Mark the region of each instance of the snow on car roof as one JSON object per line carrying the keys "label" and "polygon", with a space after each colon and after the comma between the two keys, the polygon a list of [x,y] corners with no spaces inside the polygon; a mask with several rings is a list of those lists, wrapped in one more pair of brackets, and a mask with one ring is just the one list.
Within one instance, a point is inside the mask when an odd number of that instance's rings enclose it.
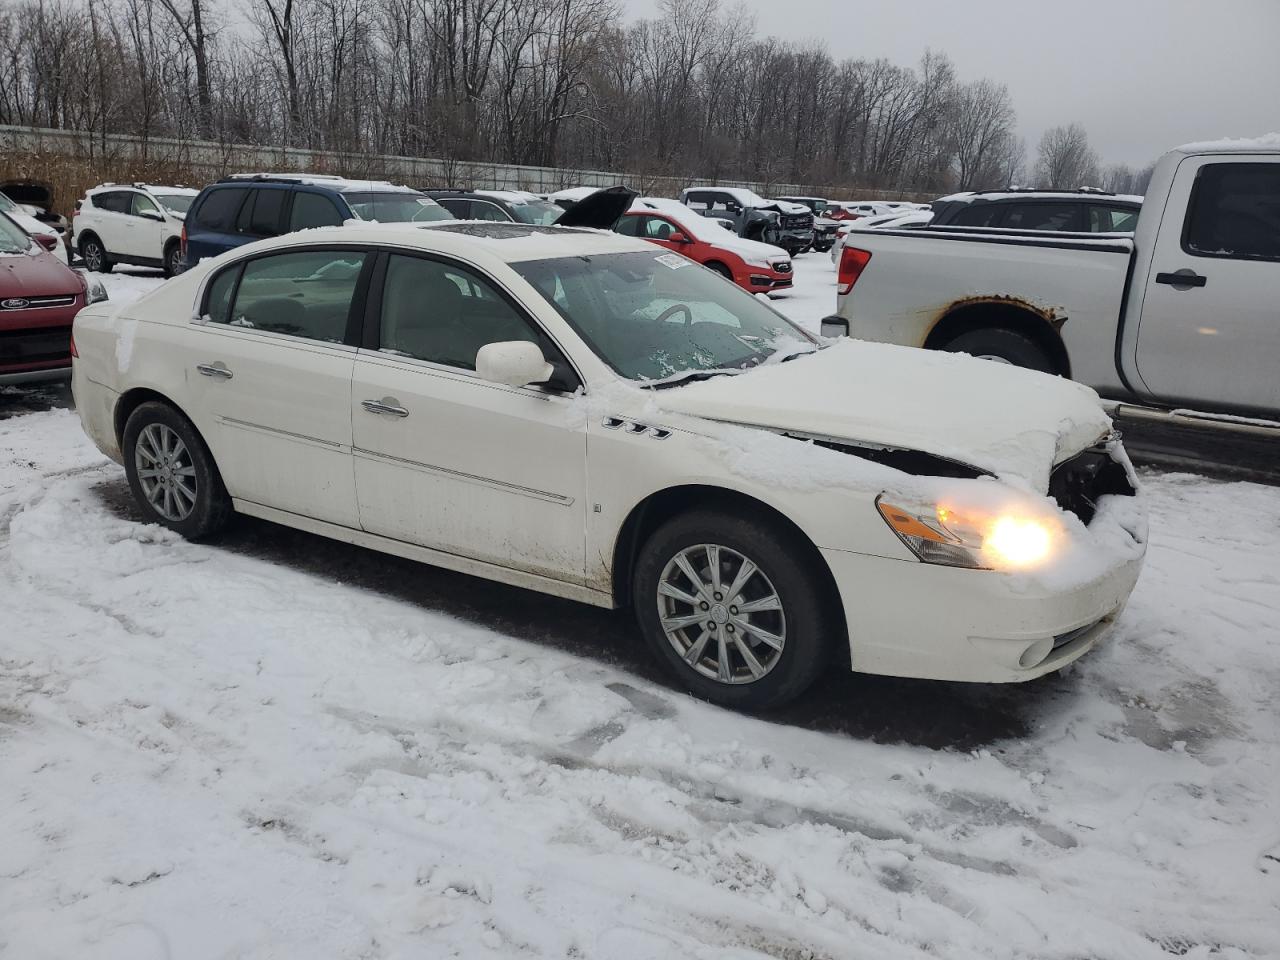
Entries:
{"label": "snow on car roof", "polygon": [[531,192],[525,191],[487,190],[472,190],[476,196],[490,197],[514,204],[525,204],[543,200],[543,198]]}
{"label": "snow on car roof", "polygon": [[1204,141],[1187,143],[1174,148],[1173,152],[1189,154],[1198,153],[1237,153],[1270,152],[1280,150],[1280,133],[1268,133],[1256,138],[1227,138],[1214,141]]}
{"label": "snow on car roof", "polygon": [[727,194],[744,206],[767,206],[769,201],[748,189],[722,186],[703,186],[689,186],[685,192],[698,191],[714,191]]}
{"label": "snow on car roof", "polygon": [[1006,200],[1010,199],[1025,200],[1047,199],[1094,200],[1100,201],[1117,200],[1141,205],[1144,198],[1139,195],[1112,194],[1104,191],[1092,190],[1058,191],[1050,190],[1013,190],[1005,191],[962,192],[938,198],[934,203],[945,202],[971,202],[975,200]]}
{"label": "snow on car roof", "polygon": [[235,181],[290,182],[318,186],[325,186],[343,192],[367,192],[420,193],[413,188],[403,184],[395,184],[387,181],[351,179],[332,175],[300,172],[264,172],[232,174],[220,182]]}
{"label": "snow on car roof", "polygon": [[547,194],[547,198],[553,200],[565,200],[580,201],[586,197],[591,195],[603,188],[582,186],[578,187],[567,188]]}
{"label": "snow on car roof", "polygon": [[87,190],[85,194],[95,194],[103,191],[125,189],[137,189],[159,194],[197,196],[200,191],[192,188],[139,182],[133,183],[103,183]]}

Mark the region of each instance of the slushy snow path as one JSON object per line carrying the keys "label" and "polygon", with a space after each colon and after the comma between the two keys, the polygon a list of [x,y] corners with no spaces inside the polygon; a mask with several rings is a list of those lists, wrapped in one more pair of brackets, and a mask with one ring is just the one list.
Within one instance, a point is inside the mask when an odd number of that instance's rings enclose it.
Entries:
{"label": "slushy snow path", "polygon": [[593,659],[492,630],[288,562],[274,563],[218,544],[196,545],[133,519],[121,468],[104,460],[82,435],[74,413],[58,410],[0,420],[0,957],[20,959],[575,957],[608,960],[792,958],[1280,958],[1280,488],[1144,473],[1152,529],[1148,566],[1115,633],[1066,676],[1036,684],[1027,734],[970,751],[875,743],[726,713]]}

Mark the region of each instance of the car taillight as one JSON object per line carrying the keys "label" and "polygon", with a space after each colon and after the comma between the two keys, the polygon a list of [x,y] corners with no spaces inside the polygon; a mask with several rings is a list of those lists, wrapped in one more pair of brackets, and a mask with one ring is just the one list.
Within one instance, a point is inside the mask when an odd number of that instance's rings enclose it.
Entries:
{"label": "car taillight", "polygon": [[180,247],[183,260],[185,262],[187,255],[187,234],[185,222],[184,222],[181,229],[180,236]]}
{"label": "car taillight", "polygon": [[70,356],[78,360],[79,357],[74,338],[73,332],[70,338]]}
{"label": "car taillight", "polygon": [[856,283],[872,256],[871,252],[854,247],[848,246],[846,239],[846,243],[842,248],[838,271],[838,294],[843,295],[848,294]]}

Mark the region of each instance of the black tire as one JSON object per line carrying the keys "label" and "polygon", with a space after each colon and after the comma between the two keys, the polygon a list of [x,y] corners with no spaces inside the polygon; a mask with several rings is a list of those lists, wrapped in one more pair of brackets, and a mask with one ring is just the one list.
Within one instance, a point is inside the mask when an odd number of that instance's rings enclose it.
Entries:
{"label": "black tire", "polygon": [[990,359],[1050,374],[1058,373],[1052,358],[1034,339],[1020,332],[1003,328],[986,328],[969,331],[956,337],[942,347],[945,351],[971,354],[975,357]]}
{"label": "black tire", "polygon": [[[677,516],[660,526],[640,548],[634,569],[632,598],[639,627],[657,658],[696,696],[734,709],[761,710],[781,706],[802,694],[831,661],[829,653],[839,631],[839,620],[817,564],[821,562],[813,549],[800,535],[777,522],[704,508]],[[723,682],[699,672],[678,653],[662,624],[659,604],[665,602],[658,591],[664,572],[680,552],[693,548],[695,557],[706,555],[698,547],[709,543],[753,561],[765,579],[753,579],[758,597],[765,587],[771,588],[780,602],[781,614],[751,614],[756,617],[782,616],[783,643],[776,655],[759,641],[753,649],[764,657],[775,656],[762,677],[738,683]],[[701,622],[689,628],[718,638],[706,642],[704,649],[718,650],[720,635],[729,640],[736,618],[719,624],[719,635],[704,631]],[[735,560],[728,554],[723,562],[722,578],[726,580],[736,575]],[[706,608],[708,618],[729,613],[722,602]],[[696,644],[695,634],[676,631],[675,642]],[[732,658],[746,670],[746,660],[727,642]],[[779,620],[766,620],[764,626],[778,629]],[[695,617],[704,615],[699,608],[687,607]],[[697,662],[711,668],[701,657]]]}
{"label": "black tire", "polygon": [[[130,415],[126,423],[122,440],[122,449],[128,481],[136,502],[147,520],[168,527],[190,540],[201,540],[214,536],[226,526],[233,514],[232,504],[210,452],[192,423],[182,414],[166,403],[150,401],[139,405]],[[172,431],[182,443],[186,456],[178,458],[175,465],[184,470],[189,466],[193,473],[184,480],[194,480],[194,502],[184,516],[166,516],[147,495],[139,471],[138,445],[143,432],[149,428]]]}
{"label": "black tire", "polygon": [[173,241],[165,248],[163,258],[163,271],[166,278],[175,276],[182,272],[183,268],[181,246],[177,241]]}
{"label": "black tire", "polygon": [[94,234],[82,238],[79,245],[81,258],[84,262],[86,269],[93,272],[110,273],[114,265],[101,241]]}
{"label": "black tire", "polygon": [[733,278],[731,270],[726,266],[719,262],[712,261],[706,264],[707,268],[713,271],[732,282]]}

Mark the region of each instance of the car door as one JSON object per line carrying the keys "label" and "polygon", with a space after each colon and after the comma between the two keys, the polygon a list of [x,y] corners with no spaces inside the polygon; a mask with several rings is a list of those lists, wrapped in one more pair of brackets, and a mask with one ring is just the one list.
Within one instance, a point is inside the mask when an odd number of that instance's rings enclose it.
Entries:
{"label": "car door", "polygon": [[1136,350],[1139,375],[1153,395],[1170,402],[1271,411],[1280,410],[1280,309],[1276,306],[1280,285],[1280,157],[1261,157],[1226,161],[1202,156],[1185,158],[1178,167],[1155,242],[1142,303]]}
{"label": "car door", "polygon": [[89,223],[82,226],[81,230],[91,229],[98,237],[108,254],[128,254],[129,240],[128,241],[131,205],[131,191],[121,190],[114,190],[93,195],[93,206],[96,210]]}
{"label": "car door", "polygon": [[127,249],[123,252],[136,259],[161,260],[166,232],[165,214],[151,198],[143,193],[135,191],[130,194],[131,205],[126,230]]}
{"label": "car door", "polygon": [[366,531],[452,554],[573,583],[585,581],[585,417],[570,396],[534,387],[510,387],[481,379],[474,371],[476,352],[486,343],[524,339],[539,343],[548,359],[565,364],[555,345],[519,305],[489,277],[454,261],[396,252],[386,254],[367,318],[364,345],[357,356],[351,391],[354,462],[360,517]]}
{"label": "car door", "polygon": [[359,528],[351,454],[350,384],[355,354],[351,316],[361,312],[372,257],[360,248],[295,247],[240,260],[211,276],[199,308],[203,321],[189,326],[182,354],[193,393],[192,411],[233,497],[276,509],[354,528]]}

